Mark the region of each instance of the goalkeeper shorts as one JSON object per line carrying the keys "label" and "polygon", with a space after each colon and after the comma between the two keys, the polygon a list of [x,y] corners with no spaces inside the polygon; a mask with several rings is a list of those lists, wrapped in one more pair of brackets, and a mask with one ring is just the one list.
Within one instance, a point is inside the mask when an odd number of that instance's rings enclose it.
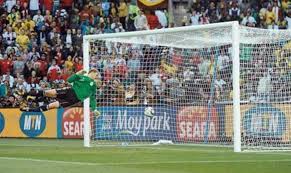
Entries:
{"label": "goalkeeper shorts", "polygon": [[56,89],[57,95],[56,99],[58,100],[56,101],[59,101],[61,106],[65,108],[66,107],[72,106],[80,102],[80,101],[77,97],[77,95],[76,95],[74,90],[70,87],[64,87],[66,88]]}

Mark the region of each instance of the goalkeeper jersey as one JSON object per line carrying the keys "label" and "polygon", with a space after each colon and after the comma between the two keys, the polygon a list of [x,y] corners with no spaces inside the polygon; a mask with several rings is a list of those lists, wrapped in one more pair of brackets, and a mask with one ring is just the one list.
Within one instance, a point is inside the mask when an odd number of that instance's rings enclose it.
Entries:
{"label": "goalkeeper jersey", "polygon": [[74,91],[78,99],[83,102],[85,99],[89,97],[90,99],[90,107],[93,112],[96,108],[96,82],[92,79],[88,77],[83,75],[73,74],[73,75],[69,77],[67,81],[71,84]]}

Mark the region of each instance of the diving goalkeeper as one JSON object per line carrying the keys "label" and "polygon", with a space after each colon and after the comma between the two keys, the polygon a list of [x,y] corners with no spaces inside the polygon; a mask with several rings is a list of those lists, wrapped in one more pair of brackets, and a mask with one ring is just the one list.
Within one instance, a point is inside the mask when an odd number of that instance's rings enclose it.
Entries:
{"label": "diving goalkeeper", "polygon": [[61,107],[69,107],[81,102],[83,102],[86,98],[90,98],[90,109],[96,114],[94,115],[98,115],[100,114],[96,109],[96,92],[98,77],[98,71],[95,69],[91,69],[88,73],[87,75],[85,70],[80,71],[75,74],[74,74],[68,78],[67,82],[71,84],[71,87],[67,87],[58,89],[52,89],[39,92],[37,94],[33,95],[31,95],[35,97],[39,100],[44,97],[48,97],[53,98],[57,101],[48,104],[44,104],[41,106],[35,108],[25,107],[20,108],[21,111],[30,112],[41,112]]}

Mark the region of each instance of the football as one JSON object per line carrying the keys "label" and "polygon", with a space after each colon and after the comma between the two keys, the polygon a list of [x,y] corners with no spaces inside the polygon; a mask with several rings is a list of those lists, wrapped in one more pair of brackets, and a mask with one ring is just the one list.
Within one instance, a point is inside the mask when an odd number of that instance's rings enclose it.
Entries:
{"label": "football", "polygon": [[144,111],[144,115],[149,117],[153,117],[155,112],[154,113],[154,109],[151,107],[146,107]]}

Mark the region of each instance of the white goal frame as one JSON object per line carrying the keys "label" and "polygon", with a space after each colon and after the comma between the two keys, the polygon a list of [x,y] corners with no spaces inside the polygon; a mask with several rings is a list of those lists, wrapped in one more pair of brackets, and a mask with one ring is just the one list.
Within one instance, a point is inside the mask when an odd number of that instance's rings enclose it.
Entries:
{"label": "white goal frame", "polygon": [[[217,28],[220,27],[232,27],[232,49],[233,67],[232,71],[233,75],[233,130],[234,152],[241,152],[241,131],[240,126],[241,122],[240,117],[240,87],[239,83],[240,73],[239,47],[240,40],[239,27],[239,23],[237,21],[229,22],[219,23],[204,25],[192,26],[172,28],[155,30],[145,31],[128,32],[120,33],[109,34],[87,35],[83,36],[83,64],[84,70],[89,71],[89,60],[90,40],[109,38],[123,37],[134,36],[139,36],[151,34],[158,34],[176,32],[180,32],[192,30],[194,31],[196,30]],[[89,99],[86,99],[83,104],[84,110],[84,147],[90,147],[90,131],[91,133],[90,124],[90,116]]]}

